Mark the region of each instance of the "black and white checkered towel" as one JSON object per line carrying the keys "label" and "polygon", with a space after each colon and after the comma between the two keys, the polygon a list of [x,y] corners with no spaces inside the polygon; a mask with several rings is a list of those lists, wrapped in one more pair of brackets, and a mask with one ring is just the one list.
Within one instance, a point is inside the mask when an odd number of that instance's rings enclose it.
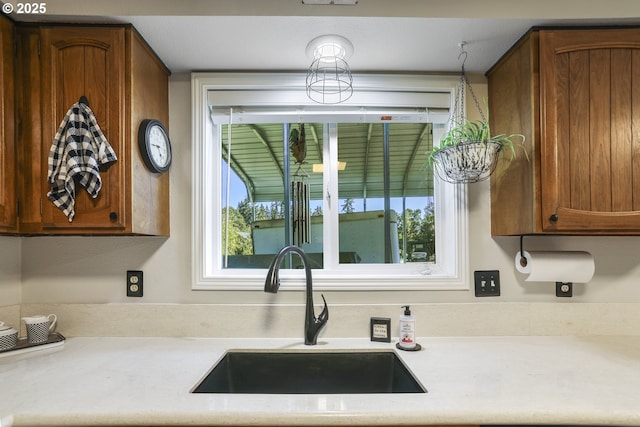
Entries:
{"label": "black and white checkered towel", "polygon": [[100,166],[105,166],[117,160],[116,155],[99,126],[93,112],[90,107],[82,103],[76,103],[69,110],[61,123],[52,143],[48,159],[48,181],[51,187],[48,197],[67,217],[70,223],[73,219],[75,199],[75,181],[82,185],[93,198],[97,197],[102,185],[99,170]]}

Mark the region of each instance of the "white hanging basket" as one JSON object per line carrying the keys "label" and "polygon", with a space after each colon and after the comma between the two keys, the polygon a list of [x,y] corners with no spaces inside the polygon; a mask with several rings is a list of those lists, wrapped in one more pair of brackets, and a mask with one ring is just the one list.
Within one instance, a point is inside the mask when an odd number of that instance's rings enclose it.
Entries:
{"label": "white hanging basket", "polygon": [[497,164],[498,155],[502,148],[502,144],[498,141],[490,140],[488,141],[472,141],[462,142],[452,146],[444,148],[435,153],[433,157],[434,173],[441,180],[451,183],[473,183],[482,181],[488,179],[495,169]]}

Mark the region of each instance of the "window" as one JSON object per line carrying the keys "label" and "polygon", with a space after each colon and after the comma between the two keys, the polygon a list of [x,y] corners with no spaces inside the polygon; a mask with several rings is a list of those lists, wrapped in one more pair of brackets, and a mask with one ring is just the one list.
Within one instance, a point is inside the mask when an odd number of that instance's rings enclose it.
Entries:
{"label": "window", "polygon": [[[444,131],[457,79],[431,76],[358,76],[361,87],[345,105],[323,107],[306,99],[303,74],[199,73],[193,75],[194,284],[194,289],[262,289],[267,267],[279,249],[291,243],[302,247],[311,259],[315,288],[340,290],[379,289],[467,289],[467,220],[465,187],[435,181],[426,163],[427,153]],[[302,275],[297,257],[291,257],[291,270],[282,271],[282,290]],[[296,141],[307,154],[292,150],[290,145]]]}

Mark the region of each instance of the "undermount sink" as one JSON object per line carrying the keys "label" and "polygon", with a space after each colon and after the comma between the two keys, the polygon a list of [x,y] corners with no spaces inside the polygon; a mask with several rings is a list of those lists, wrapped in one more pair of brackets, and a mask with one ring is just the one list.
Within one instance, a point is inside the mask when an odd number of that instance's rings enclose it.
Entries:
{"label": "undermount sink", "polygon": [[258,394],[348,394],[371,393],[427,393],[394,351],[327,351],[323,352],[311,351],[254,351],[237,350],[227,352],[197,386],[193,389],[191,393],[235,393]]}

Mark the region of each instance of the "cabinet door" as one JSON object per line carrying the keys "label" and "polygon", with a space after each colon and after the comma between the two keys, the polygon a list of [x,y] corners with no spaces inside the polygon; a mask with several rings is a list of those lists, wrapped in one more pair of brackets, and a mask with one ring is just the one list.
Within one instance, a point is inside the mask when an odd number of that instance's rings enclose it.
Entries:
{"label": "cabinet door", "polygon": [[540,73],[542,121],[541,168],[542,232],[630,232],[640,230],[640,31],[633,29],[540,31]]}
{"label": "cabinet door", "polygon": [[3,58],[0,64],[0,232],[11,232],[16,231],[16,189],[15,185],[16,167],[15,161],[14,100],[14,25],[7,19],[0,16],[0,57]]}
{"label": "cabinet door", "polygon": [[[109,27],[48,27],[41,30],[42,81],[43,104],[42,121],[42,160],[43,168],[42,221],[44,229],[76,229],[80,230],[121,229],[125,228],[125,144],[124,119],[126,112],[124,107],[125,79],[124,29]],[[80,185],[76,183],[75,216],[72,222],[48,199],[46,193],[51,189],[47,181],[47,162],[51,144],[61,122],[69,109],[82,96],[86,97],[98,123],[119,159],[105,171],[101,171],[102,187],[97,198],[93,199]]]}

